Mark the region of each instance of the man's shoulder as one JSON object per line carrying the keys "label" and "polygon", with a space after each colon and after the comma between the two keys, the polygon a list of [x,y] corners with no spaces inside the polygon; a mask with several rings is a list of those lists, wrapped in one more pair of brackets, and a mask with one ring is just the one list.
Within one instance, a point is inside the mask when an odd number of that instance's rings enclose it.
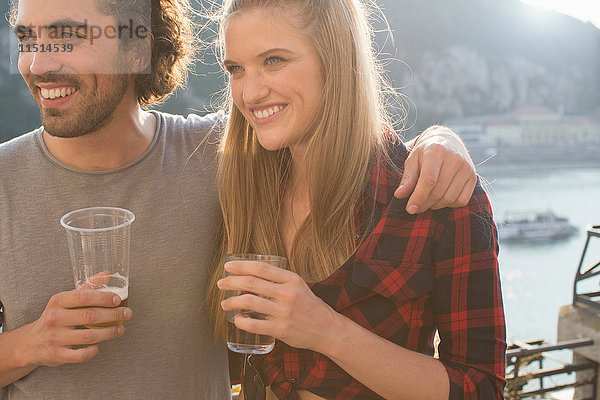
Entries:
{"label": "man's shoulder", "polygon": [[3,163],[8,160],[22,159],[27,157],[36,147],[36,135],[39,131],[39,129],[23,134],[3,143],[0,143],[0,163]]}
{"label": "man's shoulder", "polygon": [[202,116],[197,114],[191,113],[186,116],[161,112],[159,113],[164,119],[168,131],[176,130],[177,131],[182,131],[186,134],[192,134],[197,133],[205,135],[206,133],[215,132],[218,134],[222,133],[227,120],[227,114],[221,110],[216,112],[206,114]]}

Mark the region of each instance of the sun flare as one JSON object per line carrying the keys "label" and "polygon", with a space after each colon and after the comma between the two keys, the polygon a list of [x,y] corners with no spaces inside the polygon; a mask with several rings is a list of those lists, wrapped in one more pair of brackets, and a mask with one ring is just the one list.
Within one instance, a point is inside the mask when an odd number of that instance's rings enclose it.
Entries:
{"label": "sun flare", "polygon": [[523,2],[533,6],[566,14],[586,22],[590,22],[600,29],[600,5],[594,0],[521,0]]}

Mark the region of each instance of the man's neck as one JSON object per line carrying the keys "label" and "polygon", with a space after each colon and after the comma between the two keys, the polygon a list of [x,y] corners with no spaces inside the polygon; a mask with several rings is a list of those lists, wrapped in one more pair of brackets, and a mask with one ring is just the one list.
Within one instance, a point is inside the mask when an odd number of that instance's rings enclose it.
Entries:
{"label": "man's neck", "polygon": [[157,122],[154,115],[144,111],[137,104],[125,112],[115,112],[110,122],[98,130],[76,138],[65,138],[53,137],[44,130],[43,135],[44,142],[50,153],[59,161],[74,168],[89,171],[101,171],[119,168],[133,162],[145,152],[152,142],[156,132]]}

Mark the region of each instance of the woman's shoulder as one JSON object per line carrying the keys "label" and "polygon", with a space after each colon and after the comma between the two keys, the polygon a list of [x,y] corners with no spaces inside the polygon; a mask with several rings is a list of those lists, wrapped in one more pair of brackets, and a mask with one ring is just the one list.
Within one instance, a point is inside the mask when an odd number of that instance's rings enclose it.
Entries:
{"label": "woman's shoulder", "polygon": [[409,153],[408,149],[398,134],[394,133],[395,134],[389,134],[384,136],[385,139],[380,149],[379,153],[384,156],[383,160],[387,161],[387,168],[391,168],[395,172],[403,170],[405,161]]}
{"label": "woman's shoulder", "polygon": [[375,151],[371,161],[364,188],[364,192],[377,203],[385,205],[390,203],[393,198],[393,194],[400,184],[405,161],[408,155],[407,147],[397,138],[386,137],[386,139]]}

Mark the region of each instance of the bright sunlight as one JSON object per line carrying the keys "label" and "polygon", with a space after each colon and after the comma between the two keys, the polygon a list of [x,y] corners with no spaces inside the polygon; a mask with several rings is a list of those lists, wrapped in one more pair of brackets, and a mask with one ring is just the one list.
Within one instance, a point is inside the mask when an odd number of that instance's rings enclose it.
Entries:
{"label": "bright sunlight", "polygon": [[596,0],[520,0],[528,4],[538,7],[563,13],[586,22],[590,22],[600,29],[600,3]]}

